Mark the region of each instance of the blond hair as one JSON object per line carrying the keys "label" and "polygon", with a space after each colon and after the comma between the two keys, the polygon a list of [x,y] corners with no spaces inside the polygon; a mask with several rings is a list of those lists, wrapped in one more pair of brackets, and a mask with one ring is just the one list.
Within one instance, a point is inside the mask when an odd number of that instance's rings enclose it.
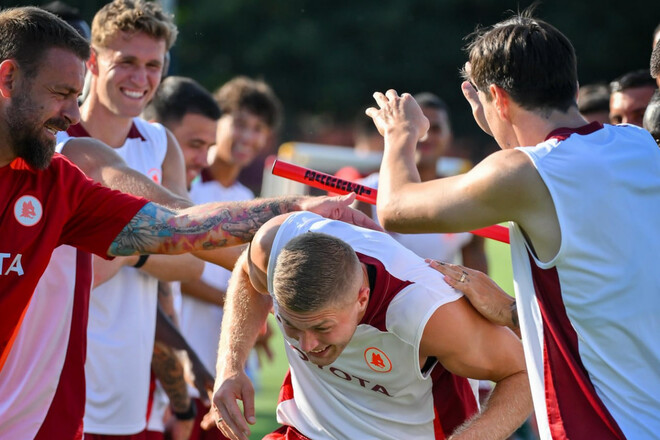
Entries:
{"label": "blond hair", "polygon": [[331,306],[346,304],[357,296],[357,290],[352,290],[362,273],[360,263],[354,250],[346,243],[340,239],[323,233],[308,232],[292,238],[283,248],[277,258],[273,278],[273,297],[278,304],[294,312],[315,312]]}
{"label": "blond hair", "polygon": [[114,0],[106,5],[97,12],[93,20],[91,30],[92,46],[105,47],[109,39],[119,32],[126,32],[130,34],[142,32],[158,40],[164,40],[168,51],[172,47],[177,37],[178,31],[173,21],[173,17],[162,10],[161,6],[155,2],[149,2],[142,0]]}

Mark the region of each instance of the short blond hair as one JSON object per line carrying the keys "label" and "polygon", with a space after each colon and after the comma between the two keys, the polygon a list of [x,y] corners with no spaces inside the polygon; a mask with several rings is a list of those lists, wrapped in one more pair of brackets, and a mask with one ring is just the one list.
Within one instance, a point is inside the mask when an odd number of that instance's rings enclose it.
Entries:
{"label": "short blond hair", "polygon": [[298,313],[316,312],[332,306],[345,305],[349,301],[354,301],[358,290],[352,290],[362,273],[359,259],[351,246],[339,238],[322,233],[307,232],[291,239],[282,249],[276,260],[276,264],[273,276],[273,295],[276,302],[290,311]]}
{"label": "short blond hair", "polygon": [[158,3],[141,0],[114,0],[103,7],[97,12],[93,20],[91,29],[92,45],[99,47],[105,47],[109,39],[119,32],[126,32],[130,34],[142,32],[158,40],[164,40],[168,51],[172,47],[177,37],[178,31],[171,15],[166,13]]}

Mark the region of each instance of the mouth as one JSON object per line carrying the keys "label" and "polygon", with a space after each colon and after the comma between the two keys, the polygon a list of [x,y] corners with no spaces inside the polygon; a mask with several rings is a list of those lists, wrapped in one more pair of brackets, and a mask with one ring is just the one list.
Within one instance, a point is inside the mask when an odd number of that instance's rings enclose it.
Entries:
{"label": "mouth", "polygon": [[142,99],[147,93],[147,91],[141,91],[128,89],[124,88],[120,88],[121,93],[125,96],[129,98],[139,100],[137,99]]}
{"label": "mouth", "polygon": [[330,347],[329,345],[323,348],[315,350],[311,350],[307,352],[307,354],[316,357],[322,357],[326,355],[329,351]]}
{"label": "mouth", "polygon": [[68,125],[64,124],[59,124],[57,125],[53,123],[46,123],[45,125],[44,123],[44,127],[53,137],[57,137],[56,136],[59,131],[65,131],[68,129]]}

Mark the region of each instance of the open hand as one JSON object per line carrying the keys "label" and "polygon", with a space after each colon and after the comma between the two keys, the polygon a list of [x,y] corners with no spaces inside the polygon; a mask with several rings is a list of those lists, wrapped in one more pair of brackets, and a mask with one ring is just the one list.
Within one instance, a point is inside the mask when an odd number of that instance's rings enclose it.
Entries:
{"label": "open hand", "polygon": [[512,318],[512,307],[515,307],[515,301],[490,278],[482,272],[462,266],[428,259],[426,261],[431,267],[445,275],[444,279],[450,286],[463,293],[477,311],[494,324],[510,327],[516,331],[517,323]]}
{"label": "open hand", "polygon": [[390,135],[401,135],[414,137],[414,145],[419,140],[425,137],[430,125],[428,120],[424,115],[418,104],[410,94],[404,92],[400,97],[395,90],[391,89],[384,94],[380,92],[375,92],[373,96],[377,103],[379,108],[371,107],[366,110],[366,114],[372,118],[378,130],[386,139]]}
{"label": "open hand", "polygon": [[313,212],[327,218],[338,220],[374,230],[384,230],[375,221],[360,211],[349,206],[355,201],[356,193],[350,193],[345,195],[332,197],[324,196],[307,198],[300,203],[301,210]]}

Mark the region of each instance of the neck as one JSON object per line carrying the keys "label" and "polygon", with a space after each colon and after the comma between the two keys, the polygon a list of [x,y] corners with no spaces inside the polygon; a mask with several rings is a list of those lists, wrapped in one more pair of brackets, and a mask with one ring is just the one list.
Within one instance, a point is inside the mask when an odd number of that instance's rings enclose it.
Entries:
{"label": "neck", "polygon": [[512,124],[518,145],[523,146],[529,146],[536,145],[544,141],[549,133],[559,128],[578,128],[589,123],[579,114],[577,107],[572,107],[566,112],[553,111],[549,115],[545,115],[538,112],[532,112],[524,110],[520,110],[521,114],[517,121]]}
{"label": "neck", "polygon": [[210,173],[214,180],[215,180],[225,187],[229,187],[236,183],[241,170],[241,167],[227,162],[216,155],[209,168]]}
{"label": "neck", "polygon": [[119,116],[112,112],[100,102],[95,94],[91,93],[80,108],[81,116],[81,124],[93,138],[100,140],[113,148],[118,148],[124,145],[125,142],[132,125],[132,117]]}

